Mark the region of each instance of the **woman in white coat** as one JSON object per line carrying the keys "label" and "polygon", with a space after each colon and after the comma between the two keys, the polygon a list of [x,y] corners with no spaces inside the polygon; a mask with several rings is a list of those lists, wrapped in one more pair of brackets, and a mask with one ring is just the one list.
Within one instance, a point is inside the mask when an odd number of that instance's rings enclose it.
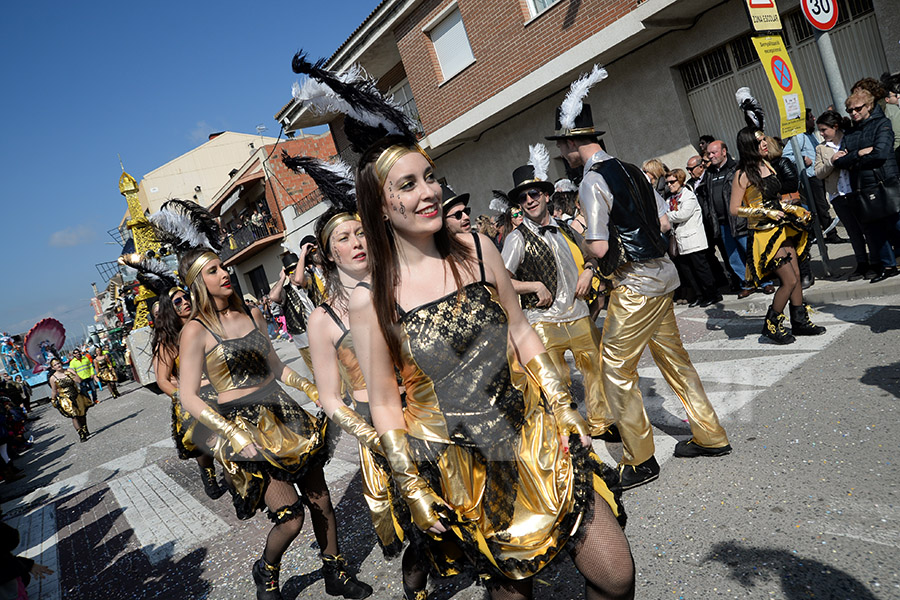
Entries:
{"label": "woman in white coat", "polygon": [[696,294],[691,306],[707,307],[721,301],[722,297],[718,292],[704,251],[709,247],[705,233],[700,205],[695,194],[690,188],[685,186],[686,174],[683,169],[676,169],[665,174],[667,186],[670,194],[669,199],[670,210],[666,215],[673,226],[676,248],[675,261],[683,283],[691,286]]}

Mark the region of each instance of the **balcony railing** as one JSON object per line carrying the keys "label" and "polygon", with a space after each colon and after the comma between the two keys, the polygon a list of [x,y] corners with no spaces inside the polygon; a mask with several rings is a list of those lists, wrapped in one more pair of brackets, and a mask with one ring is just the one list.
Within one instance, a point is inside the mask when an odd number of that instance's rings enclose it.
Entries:
{"label": "balcony railing", "polygon": [[250,223],[235,231],[226,233],[221,254],[221,259],[225,261],[254,243],[275,234],[282,233],[269,216],[264,221],[262,225]]}

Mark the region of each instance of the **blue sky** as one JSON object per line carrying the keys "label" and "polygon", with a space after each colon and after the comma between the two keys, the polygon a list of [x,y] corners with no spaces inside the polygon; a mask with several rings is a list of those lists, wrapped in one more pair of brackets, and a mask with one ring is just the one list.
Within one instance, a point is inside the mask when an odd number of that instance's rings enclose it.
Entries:
{"label": "blue sky", "polygon": [[91,281],[105,286],[94,264],[114,260],[121,250],[106,232],[117,226],[127,206],[116,185],[121,173],[117,154],[121,154],[126,170],[139,181],[148,172],[204,142],[210,132],[226,130],[255,134],[258,123],[267,126],[266,135],[278,136],[278,125],[272,116],[290,99],[291,84],[298,78],[290,69],[291,57],[301,47],[315,58],[330,55],[377,5],[379,0],[231,2],[64,2],[53,0],[47,3],[15,2],[6,7],[0,27],[0,47],[3,56],[1,93],[3,186],[0,192],[0,331],[23,333],[39,319],[50,315],[62,321],[71,336],[82,337],[82,325],[93,324]]}

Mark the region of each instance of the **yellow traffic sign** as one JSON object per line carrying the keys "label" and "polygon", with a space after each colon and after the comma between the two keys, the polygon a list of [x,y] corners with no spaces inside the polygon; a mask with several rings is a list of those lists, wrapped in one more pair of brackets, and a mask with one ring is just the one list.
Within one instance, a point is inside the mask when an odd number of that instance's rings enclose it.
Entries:
{"label": "yellow traffic sign", "polygon": [[789,137],[806,132],[805,117],[805,106],[803,94],[781,36],[757,36],[752,39],[776,99],[779,112],[781,138],[787,141]]}
{"label": "yellow traffic sign", "polygon": [[778,31],[782,30],[782,26],[780,16],[774,0],[744,0],[750,17],[751,23],[755,31]]}

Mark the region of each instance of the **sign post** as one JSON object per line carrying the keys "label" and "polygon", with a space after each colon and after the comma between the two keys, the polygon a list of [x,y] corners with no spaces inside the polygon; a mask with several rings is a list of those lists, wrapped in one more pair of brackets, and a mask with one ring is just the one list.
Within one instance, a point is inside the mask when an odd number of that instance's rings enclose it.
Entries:
{"label": "sign post", "polygon": [[812,214],[812,223],[826,275],[830,277],[832,273],[827,250],[815,202],[798,141],[795,136],[806,133],[806,109],[802,92],[793,67],[781,36],[777,35],[752,37],[753,42],[774,94],[779,111],[780,131],[781,138],[792,145],[794,159],[807,201],[807,207]]}

